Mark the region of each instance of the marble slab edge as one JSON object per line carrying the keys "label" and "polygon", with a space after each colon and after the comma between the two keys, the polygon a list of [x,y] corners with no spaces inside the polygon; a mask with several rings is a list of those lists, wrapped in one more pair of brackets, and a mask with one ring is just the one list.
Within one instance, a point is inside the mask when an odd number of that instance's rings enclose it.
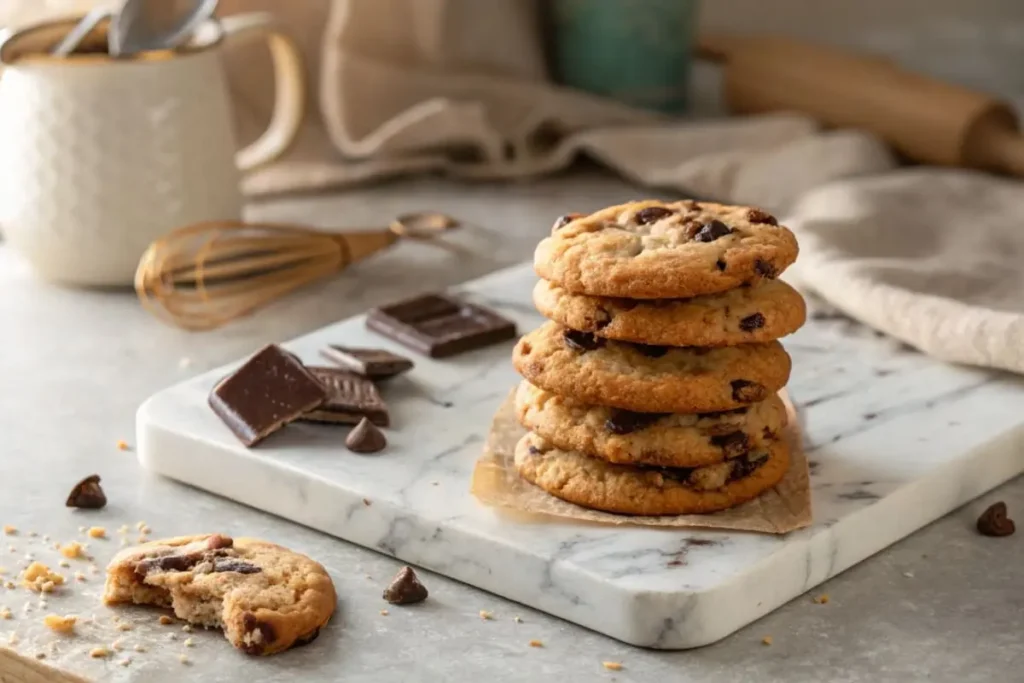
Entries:
{"label": "marble slab edge", "polygon": [[[791,534],[777,552],[731,580],[704,591],[653,592],[612,585],[580,567],[504,545],[450,521],[411,514],[385,500],[365,502],[363,493],[252,453],[239,454],[224,450],[213,443],[188,439],[162,427],[156,417],[160,394],[140,406],[137,418],[138,456],[141,464],[152,471],[416,565],[538,609],[634,645],[660,649],[686,649],[714,643],[954,509],[1024,471],[1024,427],[1011,430],[961,458],[843,518]],[[494,511],[481,507],[480,514],[495,515]]]}

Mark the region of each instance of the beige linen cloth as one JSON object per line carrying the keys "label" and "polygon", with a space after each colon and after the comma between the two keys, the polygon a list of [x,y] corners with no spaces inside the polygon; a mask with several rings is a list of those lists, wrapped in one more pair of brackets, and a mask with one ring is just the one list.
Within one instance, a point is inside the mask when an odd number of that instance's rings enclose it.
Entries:
{"label": "beige linen cloth", "polygon": [[[853,317],[944,360],[1024,372],[1024,192],[1018,182],[970,172],[924,168],[900,169],[887,148],[871,135],[856,131],[820,131],[813,121],[798,115],[687,121],[672,120],[551,84],[544,61],[540,6],[535,0],[220,0],[222,15],[254,10],[272,10],[302,46],[310,71],[309,113],[298,142],[284,159],[247,176],[244,189],[252,196],[343,187],[402,174],[439,172],[466,179],[509,179],[536,176],[566,168],[578,156],[588,156],[657,195],[661,189],[764,207],[784,216],[801,241],[801,258],[787,275]],[[263,49],[249,46],[229,50],[226,63],[243,143],[265,126],[273,102],[271,68]],[[51,0],[79,6],[89,0]]]}

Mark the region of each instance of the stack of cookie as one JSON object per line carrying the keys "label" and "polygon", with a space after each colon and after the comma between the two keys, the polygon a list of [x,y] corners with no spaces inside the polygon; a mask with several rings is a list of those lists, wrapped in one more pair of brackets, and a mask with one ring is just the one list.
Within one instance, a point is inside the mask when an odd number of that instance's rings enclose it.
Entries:
{"label": "stack of cookie", "polygon": [[523,337],[514,350],[514,367],[526,378],[515,394],[518,420],[530,431],[516,447],[515,464],[520,475],[553,495],[586,507],[626,514],[657,515],[712,512],[749,500],[778,483],[789,466],[785,408],[777,393],[789,379],[790,358],[776,339],[796,331],[805,321],[806,309],[801,295],[776,277],[797,258],[797,243],[792,233],[761,209],[684,200],[676,202],[641,201],[609,208],[587,216],[575,214],[561,218],[535,252],[535,271],[543,278],[534,289],[534,305],[551,321]]}

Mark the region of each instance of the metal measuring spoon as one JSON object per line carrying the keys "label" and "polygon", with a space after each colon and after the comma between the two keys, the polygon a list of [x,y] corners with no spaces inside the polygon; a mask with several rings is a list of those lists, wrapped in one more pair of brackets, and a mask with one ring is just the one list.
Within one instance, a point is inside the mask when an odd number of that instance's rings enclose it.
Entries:
{"label": "metal measuring spoon", "polygon": [[144,51],[173,49],[187,42],[197,27],[214,14],[219,0],[126,0],[112,20],[109,37],[109,47],[111,56],[128,56]]}

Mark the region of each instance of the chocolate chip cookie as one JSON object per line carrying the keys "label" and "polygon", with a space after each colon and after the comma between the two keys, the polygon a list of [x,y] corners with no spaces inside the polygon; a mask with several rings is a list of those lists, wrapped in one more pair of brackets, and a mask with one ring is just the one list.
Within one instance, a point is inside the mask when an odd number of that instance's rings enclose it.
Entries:
{"label": "chocolate chip cookie", "polygon": [[729,410],[766,400],[788,382],[791,365],[790,357],[778,342],[711,348],[696,347],[676,348],[610,340],[549,322],[521,338],[512,353],[515,369],[533,384],[561,396],[574,398],[584,403],[609,406],[639,412],[697,413]]}
{"label": "chocolate chip cookie", "polygon": [[573,451],[558,449],[535,434],[527,434],[517,445],[514,458],[517,471],[526,479],[554,496],[585,507],[621,514],[658,515],[705,513],[729,508],[753,498],[774,486],[781,480],[789,466],[789,449],[784,439],[769,442],[765,448],[725,462],[698,468],[672,468],[617,465]]}
{"label": "chocolate chip cookie", "polygon": [[610,207],[589,215],[556,223],[551,236],[538,244],[534,261],[537,274],[573,293],[639,299],[685,298],[725,291],[746,284],[754,284],[775,278],[797,258],[798,249],[795,237],[771,215],[757,208],[734,206],[688,200],[669,202],[646,200]]}
{"label": "chocolate chip cookie", "polygon": [[766,342],[791,334],[802,326],[806,318],[806,306],[801,294],[783,281],[770,281],[758,286],[736,288],[722,293],[682,299],[637,300],[572,294],[556,284],[540,279],[533,291],[533,303],[544,316],[568,327],[612,339],[673,346],[726,346],[754,342]]}
{"label": "chocolate chip cookie", "polygon": [[234,646],[252,655],[269,655],[312,641],[329,620],[336,607],[336,595],[332,581],[322,566],[305,556],[268,542],[213,534],[181,537],[149,542],[120,552],[108,565],[104,599],[107,604],[140,604],[171,608],[179,618],[198,625],[221,628]]}
{"label": "chocolate chip cookie", "polygon": [[523,381],[518,387],[515,398],[516,413],[522,425],[558,448],[577,451],[618,464],[640,464],[667,467],[699,467],[737,458],[754,451],[764,450],[767,444],[781,435],[787,423],[785,406],[777,394],[748,407],[714,413],[681,414],[675,413],[641,413],[603,406],[589,405],[557,395]]}

